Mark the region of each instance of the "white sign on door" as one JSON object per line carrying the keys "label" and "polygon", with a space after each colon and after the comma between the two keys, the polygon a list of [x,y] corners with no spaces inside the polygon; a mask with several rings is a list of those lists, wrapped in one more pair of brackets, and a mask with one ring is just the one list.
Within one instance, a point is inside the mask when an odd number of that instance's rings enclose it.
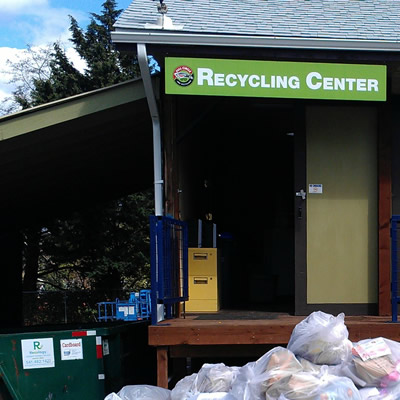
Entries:
{"label": "white sign on door", "polygon": [[39,338],[37,339],[29,339],[21,340],[21,344],[23,364],[23,369],[48,368],[55,367],[54,350],[53,342],[53,338]]}
{"label": "white sign on door", "polygon": [[323,185],[321,184],[309,184],[309,193],[312,194],[322,194],[323,192]]}

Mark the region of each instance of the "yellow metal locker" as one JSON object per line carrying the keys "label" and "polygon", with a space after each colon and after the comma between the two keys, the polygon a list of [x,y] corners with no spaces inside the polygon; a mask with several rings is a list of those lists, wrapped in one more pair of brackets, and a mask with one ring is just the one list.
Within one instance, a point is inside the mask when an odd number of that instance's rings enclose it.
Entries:
{"label": "yellow metal locker", "polygon": [[189,260],[188,264],[189,282],[189,299],[186,303],[186,311],[198,312],[205,311],[219,311],[218,280],[217,248],[188,248],[188,254]]}

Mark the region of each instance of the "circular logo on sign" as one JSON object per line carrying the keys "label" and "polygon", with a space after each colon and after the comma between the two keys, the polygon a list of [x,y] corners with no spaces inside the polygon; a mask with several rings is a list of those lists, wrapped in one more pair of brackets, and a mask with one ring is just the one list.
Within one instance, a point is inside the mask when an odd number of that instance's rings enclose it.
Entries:
{"label": "circular logo on sign", "polygon": [[194,79],[194,75],[192,69],[186,66],[180,66],[175,69],[173,74],[173,78],[176,83],[181,86],[187,86],[191,84],[192,83]]}

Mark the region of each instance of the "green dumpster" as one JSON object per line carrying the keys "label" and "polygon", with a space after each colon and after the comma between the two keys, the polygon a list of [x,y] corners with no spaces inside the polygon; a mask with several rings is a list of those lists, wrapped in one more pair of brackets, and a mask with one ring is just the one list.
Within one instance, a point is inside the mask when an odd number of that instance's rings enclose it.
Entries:
{"label": "green dumpster", "polygon": [[142,353],[147,347],[147,322],[126,322],[115,325],[95,325],[89,328],[79,329],[13,332],[0,334],[0,399],[31,400],[55,400],[59,399],[90,400],[103,400],[108,393],[119,390],[127,384],[135,384],[138,380],[146,379],[142,376],[135,376],[135,367],[139,372],[143,369],[139,362],[147,359],[150,355]]}

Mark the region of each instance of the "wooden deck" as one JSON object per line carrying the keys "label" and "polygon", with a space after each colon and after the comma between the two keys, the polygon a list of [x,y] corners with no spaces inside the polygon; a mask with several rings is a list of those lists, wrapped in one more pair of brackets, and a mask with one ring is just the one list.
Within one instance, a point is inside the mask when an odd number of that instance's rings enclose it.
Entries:
{"label": "wooden deck", "polygon": [[[299,322],[306,317],[292,316],[285,314],[268,314],[248,312],[248,318],[242,314],[236,314],[188,315],[184,318],[167,320],[149,327],[149,345],[157,347],[157,363],[158,385],[162,387],[168,387],[168,358],[203,357],[211,356],[216,357],[234,356],[239,357],[252,357],[256,359],[267,351],[271,346],[287,344],[294,327]],[[368,338],[383,337],[400,342],[400,324],[391,322],[391,317],[367,316],[349,316],[344,319],[349,332],[349,339],[353,342]]]}

